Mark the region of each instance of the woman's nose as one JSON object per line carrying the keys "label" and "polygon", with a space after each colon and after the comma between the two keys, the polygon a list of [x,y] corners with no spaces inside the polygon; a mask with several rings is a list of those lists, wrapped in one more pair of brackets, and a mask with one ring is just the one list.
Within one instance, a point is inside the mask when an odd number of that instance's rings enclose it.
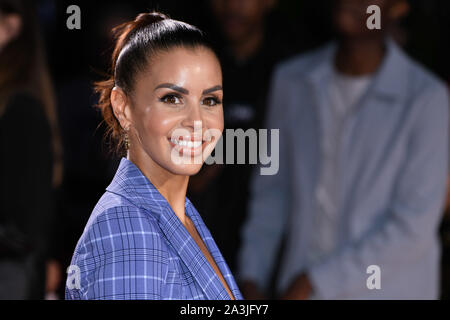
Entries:
{"label": "woman's nose", "polygon": [[202,115],[201,106],[197,105],[196,105],[189,108],[185,118],[181,124],[185,127],[189,127],[193,129],[200,127],[201,129],[203,126],[203,119]]}

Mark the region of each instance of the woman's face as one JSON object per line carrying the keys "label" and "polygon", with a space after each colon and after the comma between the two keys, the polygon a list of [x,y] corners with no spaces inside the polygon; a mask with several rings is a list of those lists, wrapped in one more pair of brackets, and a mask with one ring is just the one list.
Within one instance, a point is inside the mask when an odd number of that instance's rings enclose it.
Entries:
{"label": "woman's face", "polygon": [[130,158],[133,153],[139,160],[146,162],[139,165],[155,164],[174,174],[181,175],[193,175],[199,171],[204,161],[210,154],[214,148],[223,130],[223,114],[222,101],[223,97],[221,68],[216,56],[208,49],[202,47],[194,48],[186,48],[179,47],[157,53],[150,62],[149,69],[137,77],[128,108],[130,150]]}

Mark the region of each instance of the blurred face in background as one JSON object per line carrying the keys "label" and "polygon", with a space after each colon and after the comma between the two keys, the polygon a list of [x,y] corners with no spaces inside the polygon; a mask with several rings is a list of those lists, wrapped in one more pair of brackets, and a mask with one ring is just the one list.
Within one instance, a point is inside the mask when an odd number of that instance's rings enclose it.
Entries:
{"label": "blurred face in background", "polygon": [[[379,35],[390,23],[395,21],[405,15],[409,8],[406,0],[334,0],[333,17],[334,25],[338,34],[344,37],[366,37],[372,35]],[[381,15],[380,19],[381,23],[381,30],[376,29],[372,30],[368,29],[366,25],[367,20],[373,12],[370,14],[366,13],[367,8],[371,5],[375,5],[379,6]]]}
{"label": "blurred face in background", "polygon": [[274,0],[211,0],[211,4],[213,12],[217,18],[221,27],[222,31],[229,41],[234,42],[241,42],[243,41],[255,32],[260,32],[263,25],[265,15],[273,6],[275,2]]}
{"label": "blurred face in background", "polygon": [[17,14],[5,14],[0,11],[0,53],[4,47],[11,41],[18,36],[20,32],[21,22],[21,17]]}

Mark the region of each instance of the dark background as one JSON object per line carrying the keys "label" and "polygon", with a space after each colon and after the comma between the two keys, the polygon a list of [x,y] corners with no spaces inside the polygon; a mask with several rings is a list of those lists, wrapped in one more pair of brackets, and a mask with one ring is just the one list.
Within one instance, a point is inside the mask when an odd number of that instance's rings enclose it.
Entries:
{"label": "dark background", "polygon": [[[155,9],[177,19],[196,25],[208,33],[218,44],[222,41],[207,0],[187,1],[166,0],[162,1],[72,1],[38,0],[38,9],[47,49],[47,56],[58,100],[58,111],[64,151],[64,181],[58,196],[58,224],[54,252],[63,269],[70,264],[70,260],[74,247],[95,204],[112,178],[118,163],[118,157],[110,153],[108,146],[103,142],[104,130],[99,112],[94,108],[96,97],[92,91],[92,82],[102,79],[108,66],[112,43],[109,31],[115,24],[132,19],[139,13]],[[405,50],[414,58],[437,74],[446,83],[450,82],[449,56],[450,2],[446,0],[410,0],[411,12],[400,24],[399,37]],[[267,29],[274,34],[281,35],[280,42],[273,50],[283,50],[283,43],[292,50],[292,54],[304,52],[321,45],[332,37],[333,31],[329,22],[330,0],[279,0],[276,8],[267,19]],[[441,229],[442,239],[444,245],[442,298],[448,298],[450,289],[449,272],[450,229],[447,217],[443,222]],[[74,4],[81,8],[81,30],[67,30],[66,21],[69,16],[66,12],[67,7]],[[220,247],[225,246],[225,239],[220,237],[220,228],[210,216],[205,216],[205,222],[210,228]],[[232,262],[235,252],[224,250],[225,259]],[[224,82],[225,98],[228,86]],[[64,284],[61,283],[61,297]]]}

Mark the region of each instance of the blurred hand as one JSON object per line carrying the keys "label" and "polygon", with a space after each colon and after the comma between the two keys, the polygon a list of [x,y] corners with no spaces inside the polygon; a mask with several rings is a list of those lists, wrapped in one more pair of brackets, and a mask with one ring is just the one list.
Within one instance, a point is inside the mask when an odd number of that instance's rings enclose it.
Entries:
{"label": "blurred hand", "polygon": [[55,260],[49,260],[46,264],[46,279],[45,292],[48,293],[53,293],[57,292],[62,278],[61,273],[61,267],[59,262]]}
{"label": "blurred hand", "polygon": [[447,180],[447,187],[446,202],[444,210],[446,211],[447,218],[450,218],[450,176]]}
{"label": "blurred hand", "polygon": [[256,283],[252,281],[244,281],[241,286],[241,291],[243,295],[246,300],[266,300],[267,298],[259,289]]}
{"label": "blurred hand", "polygon": [[309,280],[306,274],[302,273],[296,278],[294,280],[291,284],[287,291],[285,293],[281,298],[281,299],[286,300],[304,300],[308,299],[312,292],[312,285]]}

